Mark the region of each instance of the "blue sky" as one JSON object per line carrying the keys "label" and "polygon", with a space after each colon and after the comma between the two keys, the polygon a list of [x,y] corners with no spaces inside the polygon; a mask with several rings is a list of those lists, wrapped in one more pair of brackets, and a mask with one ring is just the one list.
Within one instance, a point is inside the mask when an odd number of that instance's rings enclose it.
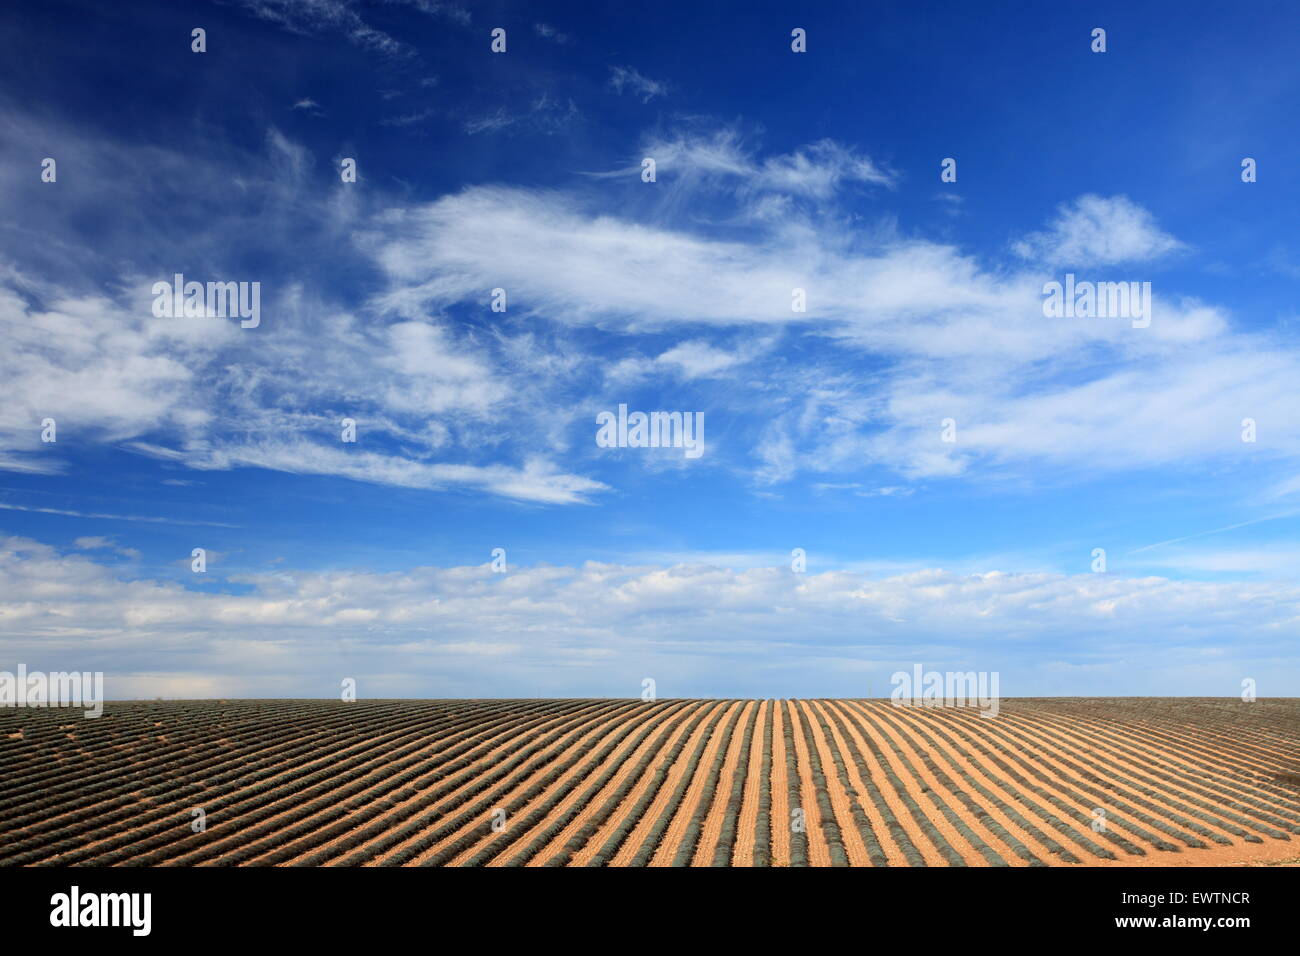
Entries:
{"label": "blue sky", "polygon": [[[772,3],[655,5],[233,0],[223,3],[9,3],[0,15],[0,366],[0,667],[103,669],[111,696],[331,696],[349,675],[368,696],[634,696],[651,676],[663,696],[861,696],[886,692],[889,673],[912,666],[1000,672],[1002,694],[1236,694],[1247,677],[1268,697],[1298,694],[1300,359],[1296,9],[1287,4],[989,3],[828,4],[811,14]],[[151,286],[179,272],[194,281],[259,281],[262,320],[154,317]],[[1070,273],[1082,280],[1152,283],[1152,320],[1044,317],[1042,287]],[[618,408],[703,413],[705,450],[598,447],[595,416]],[[339,440],[343,417],[357,421],[357,443]],[[793,28],[807,30],[807,53],[791,52]],[[207,572],[190,570],[194,547],[207,549]],[[939,179],[945,157],[957,159],[957,182]],[[206,53],[191,52],[192,28],[206,30]],[[1257,161],[1258,181],[1242,182],[1242,158]],[[41,181],[43,158],[57,160],[57,181]],[[43,419],[57,421],[57,442],[41,442]],[[343,159],[356,159],[357,182],[341,181]],[[506,289],[506,312],[491,311],[492,289]],[[1091,51],[1093,28],[1106,29],[1106,52]]]}

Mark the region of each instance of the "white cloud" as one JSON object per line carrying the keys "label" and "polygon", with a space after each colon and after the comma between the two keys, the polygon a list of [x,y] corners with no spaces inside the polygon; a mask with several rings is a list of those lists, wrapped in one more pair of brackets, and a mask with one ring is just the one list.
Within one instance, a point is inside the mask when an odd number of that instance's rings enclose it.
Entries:
{"label": "white cloud", "polygon": [[1183,244],[1159,229],[1150,213],[1124,196],[1105,197],[1089,194],[1061,207],[1057,218],[1046,232],[1035,233],[1014,244],[1015,251],[1023,257],[1051,265],[1078,267],[1145,261],[1158,258],[1183,248]]}
{"label": "white cloud", "polygon": [[[57,661],[107,671],[109,689],[149,694],[145,686],[184,687],[190,678],[205,677],[230,694],[267,690],[328,696],[342,675],[358,677],[363,691],[488,696],[532,689],[570,694],[638,692],[641,676],[657,674],[662,694],[693,693],[695,672],[728,673],[733,693],[760,686],[774,670],[784,674],[786,693],[846,693],[870,670],[879,680],[907,663],[1001,671],[1003,694],[1042,693],[1048,665],[1025,664],[1027,647],[1037,660],[1092,668],[1109,692],[1233,693],[1243,675],[1261,677],[1261,694],[1295,694],[1297,675],[1290,640],[1300,616],[1300,588],[1292,584],[1214,584],[1088,574],[963,574],[931,569],[880,577],[847,571],[793,574],[786,565],[732,570],[716,565],[638,566],[589,562],[578,567],[522,567],[500,576],[487,567],[414,568],[404,572],[298,571],[234,576],[248,593],[193,592],[167,582],[119,579],[121,571],[23,538],[0,541],[0,636],[10,656],[36,667]],[[176,668],[166,675],[143,663],[145,649],[166,648]]]}
{"label": "white cloud", "polygon": [[743,353],[730,352],[714,348],[704,341],[685,341],[660,354],[656,362],[676,366],[684,377],[691,378],[714,375],[728,369],[745,360]]}
{"label": "white cloud", "polygon": [[669,91],[669,84],[645,76],[634,68],[621,66],[611,66],[610,86],[617,94],[622,94],[625,90],[645,103],[656,97],[665,96]]}
{"label": "white cloud", "polygon": [[[267,286],[262,327],[252,333],[223,320],[153,320],[146,277],[129,276],[119,297],[80,295],[0,269],[0,319],[9,344],[0,361],[0,468],[55,474],[64,466],[60,446],[40,443],[40,421],[51,416],[76,439],[114,443],[198,468],[283,465],[304,449],[312,470],[412,487],[520,489],[528,500],[587,500],[604,485],[556,467],[558,478],[530,479],[525,461],[555,461],[623,382],[695,389],[689,401],[734,423],[710,453],[770,487],[812,473],[822,484],[855,479],[864,466],[912,479],[975,474],[1022,477],[1047,467],[1063,474],[1258,461],[1280,469],[1300,458],[1300,411],[1285,399],[1300,367],[1292,329],[1266,336],[1239,332],[1229,311],[1156,287],[1152,326],[1133,330],[1125,320],[1044,318],[1040,265],[988,263],[955,246],[905,235],[888,223],[845,218],[822,202],[851,180],[888,184],[890,176],[846,147],[826,141],[780,156],[755,156],[730,129],[663,140],[668,179],[721,187],[709,205],[667,206],[642,220],[609,180],[584,180],[582,189],[469,188],[431,202],[380,211],[314,196],[311,153],[277,130],[268,131],[258,162],[270,175],[239,187],[277,213],[261,220],[232,215],[212,236],[256,230],[292,247],[301,233],[279,232],[293,219],[342,243],[353,236],[380,281],[372,301],[342,305],[313,295],[291,275]],[[1028,243],[1050,258],[1071,247],[1101,262],[1176,248],[1143,209],[1122,198],[1083,197]],[[481,307],[496,286],[510,290],[510,313],[487,329],[455,321],[452,310]],[[345,415],[383,444],[344,458],[332,444]],[[113,166],[173,168],[180,156],[146,156],[111,141],[105,147]],[[106,182],[109,162],[79,139],[65,151]],[[3,113],[4,132],[35,149],[43,130]],[[1267,441],[1240,443],[1240,421],[1254,417]],[[173,253],[162,237],[138,254],[148,263]],[[958,421],[958,443],[939,443],[939,422]],[[204,177],[219,180],[223,157],[207,156]],[[1291,494],[1300,482],[1274,475],[1277,495]],[[791,311],[794,288],[807,290],[807,312]],[[873,474],[872,487],[900,485],[897,478]],[[221,244],[200,239],[210,259]]]}
{"label": "white cloud", "polygon": [[895,178],[869,159],[856,155],[852,150],[826,138],[794,153],[766,159],[759,168],[758,182],[765,188],[824,198],[829,197],[844,182],[863,182],[889,186],[894,184]]}
{"label": "white cloud", "polygon": [[608,488],[601,482],[556,470],[555,466],[543,459],[530,459],[522,467],[419,462],[408,458],[365,451],[350,451],[341,446],[319,444],[299,439],[283,438],[257,443],[228,442],[216,447],[195,446],[182,452],[184,463],[199,470],[224,470],[236,467],[255,467],[290,473],[332,475],[360,481],[410,488],[433,489],[464,487],[523,501],[552,504],[572,504],[586,502],[592,494]]}
{"label": "white cloud", "polygon": [[395,116],[386,117],[380,121],[381,125],[395,127],[407,127],[419,125],[437,114],[433,108],[426,108]]}
{"label": "white cloud", "polygon": [[632,357],[620,360],[606,370],[606,381],[612,383],[626,383],[661,375],[674,375],[685,381],[727,377],[772,347],[773,339],[768,339],[744,342],[733,348],[720,348],[701,340],[688,340],[680,342],[653,358]]}
{"label": "white cloud", "polygon": [[163,524],[187,524],[227,528],[233,528],[239,526],[226,523],[206,521],[180,517],[123,515],[111,513],[91,512],[43,507],[32,507],[0,502],[0,510],[8,510],[86,519],[107,520]]}
{"label": "white cloud", "polygon": [[845,492],[857,497],[906,497],[914,494],[914,489],[904,486],[891,486],[869,487],[857,482],[835,483],[817,482],[812,485],[813,489],[819,492]]}
{"label": "white cloud", "polygon": [[153,320],[146,301],[138,311],[101,297],[53,297],[47,308],[36,308],[11,286],[0,285],[0,328],[4,329],[6,345],[0,356],[0,448],[35,468],[40,459],[57,458],[58,444],[42,442],[42,420],[54,419],[57,439],[64,442],[83,436],[111,443],[160,426],[182,429],[199,426],[208,418],[203,400],[192,389],[197,374],[221,347],[232,340],[232,323],[184,318],[171,323]]}
{"label": "white cloud", "polygon": [[581,117],[581,112],[571,98],[560,99],[545,91],[533,97],[527,108],[513,111],[498,107],[490,113],[470,117],[464,121],[463,129],[469,135],[521,128],[550,135],[565,130]]}
{"label": "white cloud", "polygon": [[[436,419],[455,413],[461,425],[528,401],[530,386],[509,387],[513,373],[498,369],[485,352],[451,340],[445,327],[415,320],[363,325],[350,316],[318,317],[317,324],[278,323],[252,332],[218,319],[156,319],[142,294],[133,309],[105,299],[55,299],[49,309],[35,313],[14,290],[0,285],[0,319],[10,345],[0,357],[4,400],[0,405],[0,445],[16,466],[31,471],[58,471],[60,448],[79,437],[114,443],[141,453],[204,470],[253,466],[303,474],[333,474],[358,480],[424,488],[464,487],[533,502],[576,503],[605,488],[602,483],[562,472],[547,464],[541,447],[527,448],[527,464],[452,462],[434,464],[407,456],[368,450],[349,455],[341,445],[326,446],[305,436],[337,433],[343,413],[329,410],[342,397],[361,430],[410,443],[417,455],[447,450],[449,431]],[[41,421],[54,418],[63,444],[41,442]],[[327,353],[338,347],[350,350],[348,363],[330,361]],[[146,441],[143,435],[173,435],[173,441]],[[98,515],[123,520],[150,520],[131,516]],[[80,515],[56,509],[23,509]],[[228,436],[227,423],[240,426]]]}
{"label": "white cloud", "polygon": [[540,22],[534,24],[534,32],[541,37],[562,45],[567,44],[572,41],[570,37],[549,24]]}
{"label": "white cloud", "polygon": [[[539,318],[618,329],[627,336],[702,323],[718,326],[790,325],[887,363],[866,381],[804,365],[764,372],[768,385],[718,397],[767,420],[753,444],[755,476],[764,483],[787,482],[803,471],[851,471],[869,462],[910,477],[959,475],[979,466],[1000,470],[1040,467],[1099,472],[1207,461],[1238,462],[1249,452],[1276,460],[1300,458],[1300,412],[1285,398],[1300,369],[1300,356],[1288,341],[1235,331],[1224,310],[1157,290],[1150,328],[1136,329],[1122,319],[1048,319],[1042,314],[1042,273],[990,271],[949,245],[888,237],[862,247],[835,221],[796,219],[752,232],[747,243],[590,214],[562,193],[478,188],[388,216],[371,240],[374,254],[395,283],[388,299],[414,308],[460,301],[495,285],[528,289],[528,309]],[[652,358],[630,356],[609,367],[607,380],[615,383],[668,372],[677,377],[725,373],[732,362],[724,347],[697,334]],[[1267,450],[1240,442],[1240,423],[1247,416],[1269,424]],[[956,444],[940,443],[940,423],[948,417],[959,423]],[[791,313],[791,289],[807,289],[808,312]],[[729,169],[725,151],[708,165]],[[784,411],[772,403],[771,392],[784,394]]]}
{"label": "white cloud", "polygon": [[471,135],[484,132],[491,132],[511,126],[517,121],[516,117],[511,115],[503,108],[499,108],[491,114],[466,120],[464,127],[465,131]]}
{"label": "white cloud", "polygon": [[[857,182],[894,187],[897,177],[870,159],[831,139],[823,139],[789,153],[759,159],[743,143],[736,129],[722,128],[709,131],[692,131],[669,138],[650,136],[642,143],[641,156],[654,158],[658,177],[676,177],[693,186],[725,184],[744,193],[776,192],[822,200],[829,199],[844,183]],[[621,177],[640,171],[640,155],[633,167],[594,175],[606,178]]]}
{"label": "white cloud", "polygon": [[338,33],[357,45],[388,56],[399,57],[412,55],[411,48],[386,33],[371,26],[363,20],[350,0],[241,0],[242,6],[258,17],[275,23],[293,32],[306,34],[325,32]]}
{"label": "white cloud", "polygon": [[[391,58],[406,59],[414,56],[414,49],[367,22],[358,11],[362,5],[354,0],[239,0],[240,4],[253,15],[278,25],[289,31],[302,34],[337,33],[352,43]],[[470,24],[471,14],[461,6],[436,0],[390,0],[413,8],[421,12],[465,25]]]}

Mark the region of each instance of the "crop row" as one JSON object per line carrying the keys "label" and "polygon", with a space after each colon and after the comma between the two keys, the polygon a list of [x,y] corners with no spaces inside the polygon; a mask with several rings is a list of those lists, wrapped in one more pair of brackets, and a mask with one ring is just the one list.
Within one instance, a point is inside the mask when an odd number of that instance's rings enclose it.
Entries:
{"label": "crop row", "polygon": [[1205,865],[1294,858],[1300,826],[1300,701],[1058,698],[1004,701],[994,719],[967,708],[898,707],[864,700],[662,701],[615,700],[239,701],[109,703],[98,720],[58,710],[0,710],[0,865],[347,866],[1014,866],[1125,865],[1157,858]]}

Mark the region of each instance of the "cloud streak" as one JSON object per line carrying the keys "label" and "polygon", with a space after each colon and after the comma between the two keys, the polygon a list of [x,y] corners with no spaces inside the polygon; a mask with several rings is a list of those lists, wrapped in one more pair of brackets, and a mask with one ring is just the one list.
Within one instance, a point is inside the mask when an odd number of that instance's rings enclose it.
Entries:
{"label": "cloud streak", "polygon": [[[661,693],[699,693],[702,673],[727,671],[738,685],[760,687],[786,672],[802,692],[861,693],[906,661],[1004,671],[1003,690],[1014,695],[1044,693],[1054,668],[1087,668],[1116,693],[1139,691],[1159,681],[1180,681],[1187,692],[1231,693],[1241,675],[1280,681],[1295,668],[1288,641],[1300,611],[1300,589],[1291,584],[1214,584],[1096,575],[953,573],[934,568],[876,578],[849,570],[799,574],[778,566],[731,570],[714,564],[538,566],[494,574],[489,567],[423,567],[402,572],[296,571],[232,576],[247,593],[197,593],[167,582],[120,579],[120,571],[24,538],[9,538],[0,545],[1,633],[11,652],[36,662],[61,659],[78,646],[85,668],[105,664],[110,677],[143,681],[145,647],[172,647],[178,670],[152,677],[154,687],[180,687],[204,674],[232,695],[274,686],[314,660],[309,682],[334,688],[343,676],[361,677],[362,691],[436,693],[451,676],[460,694],[494,696],[533,686],[576,695],[597,687],[639,689],[641,676],[659,675]],[[1026,655],[1051,645],[1045,664],[1026,666]]]}

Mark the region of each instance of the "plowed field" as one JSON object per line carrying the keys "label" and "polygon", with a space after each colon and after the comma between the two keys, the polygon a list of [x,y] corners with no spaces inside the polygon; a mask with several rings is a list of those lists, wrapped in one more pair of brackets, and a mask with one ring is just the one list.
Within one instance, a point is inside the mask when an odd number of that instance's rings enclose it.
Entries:
{"label": "plowed field", "polygon": [[972,709],[897,707],[881,700],[546,700],[110,702],[97,720],[70,710],[0,710],[0,865],[589,866],[1049,866],[1239,865],[1297,861],[1300,846],[1300,701],[1150,698],[1004,700],[995,718]]}

